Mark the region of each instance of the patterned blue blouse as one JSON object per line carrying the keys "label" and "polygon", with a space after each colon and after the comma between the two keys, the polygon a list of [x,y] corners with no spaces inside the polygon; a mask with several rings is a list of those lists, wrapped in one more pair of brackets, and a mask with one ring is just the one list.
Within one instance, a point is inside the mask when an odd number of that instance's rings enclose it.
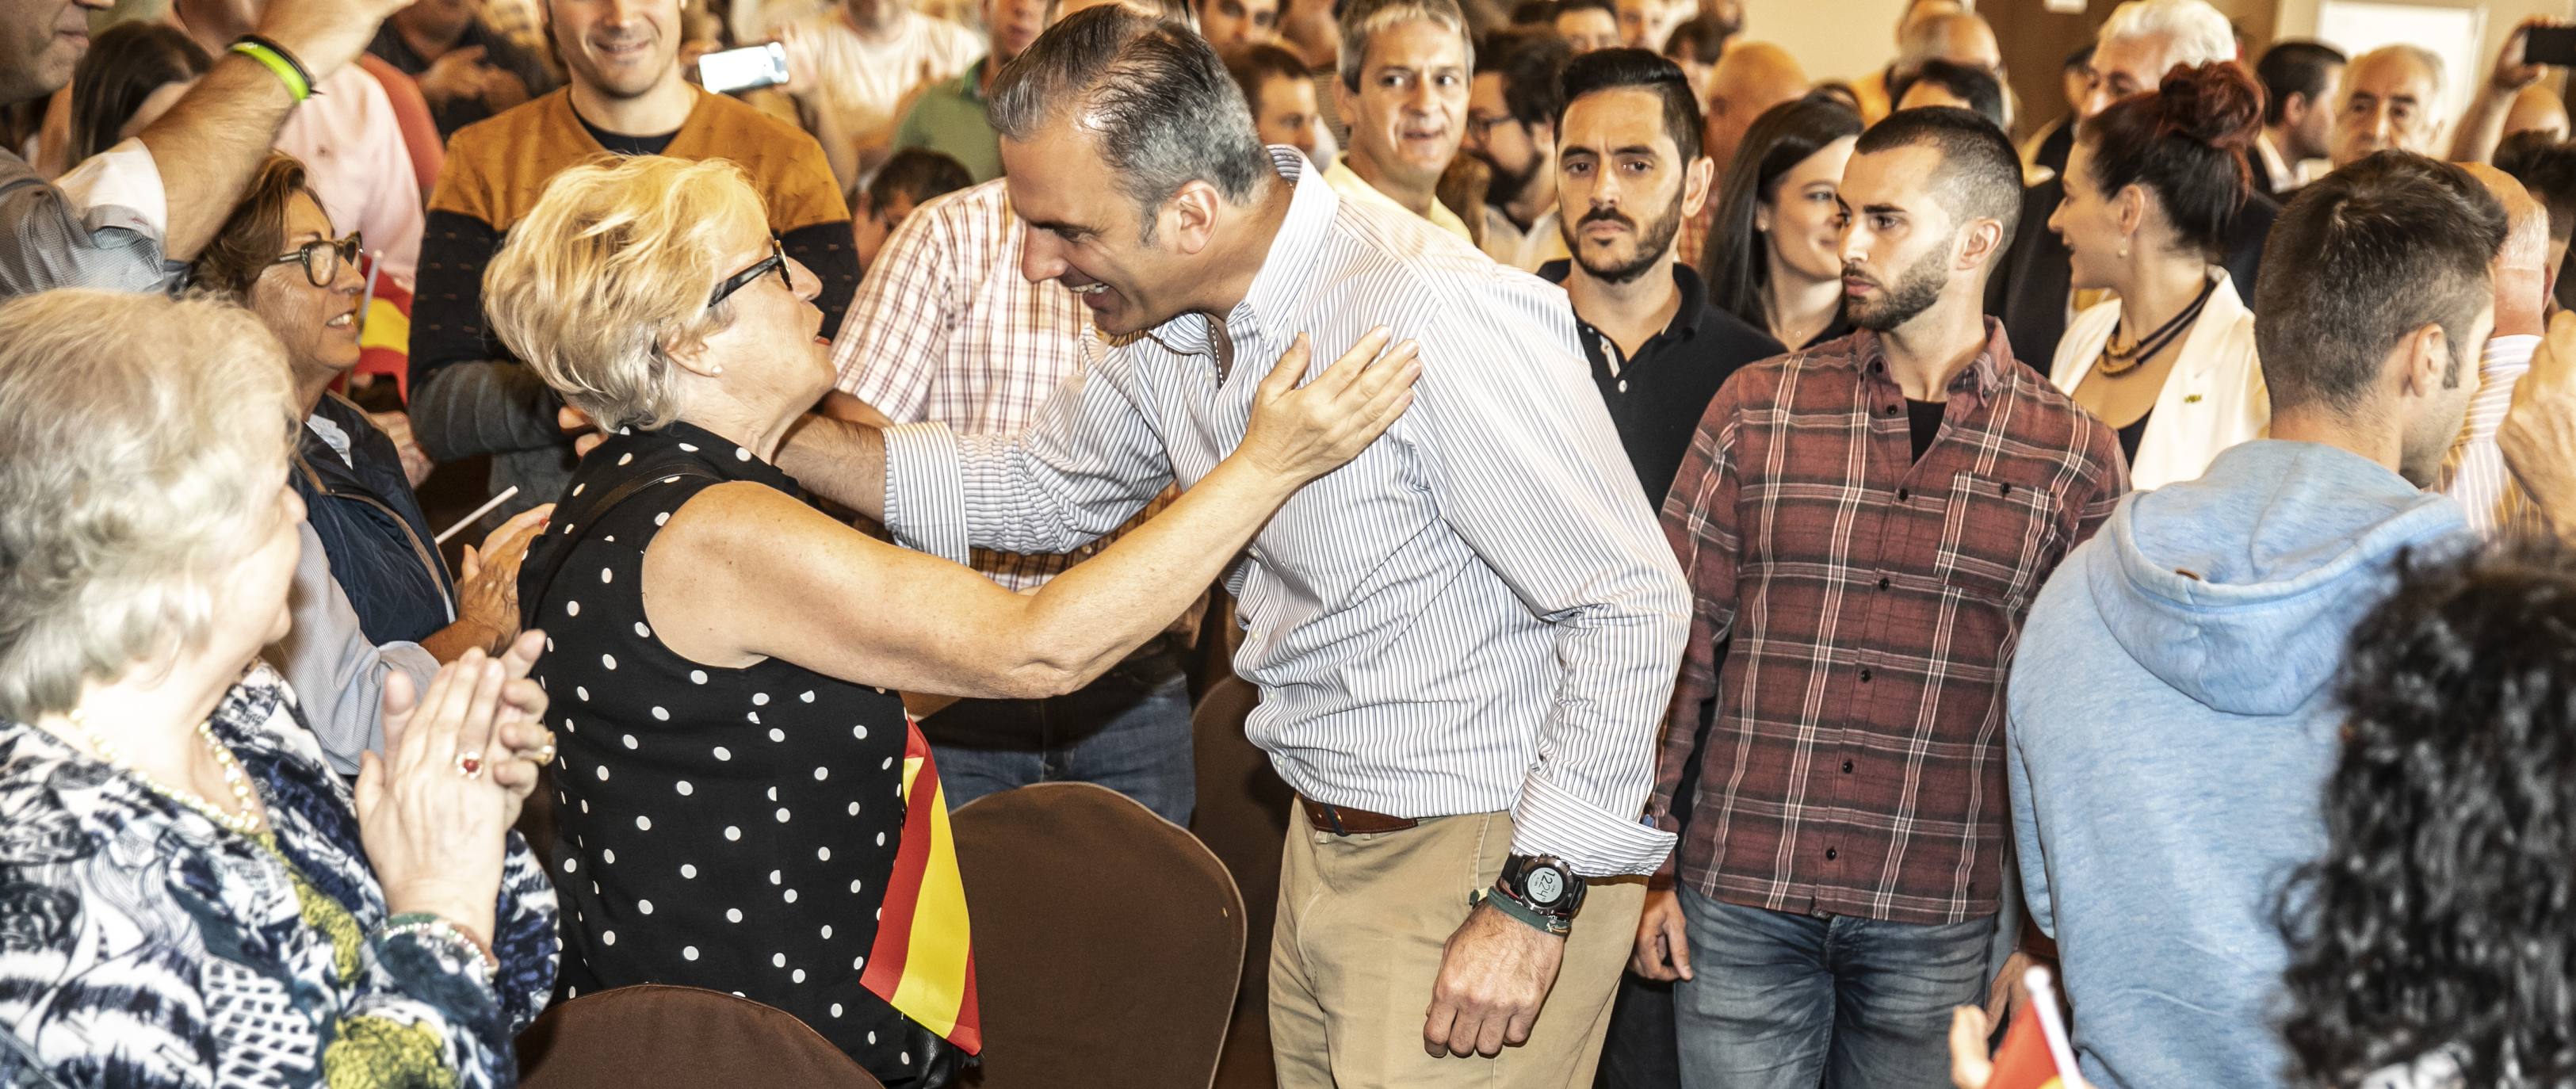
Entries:
{"label": "patterned blue blouse", "polygon": [[512,833],[496,915],[497,985],[484,983],[478,959],[431,938],[379,933],[389,914],[362,847],[350,791],[328,767],[282,679],[256,664],[220,703],[211,723],[261,791],[273,833],[241,837],[28,724],[0,721],[0,1025],[15,1035],[0,1047],[0,1085],[38,1075],[67,1086],[178,1087],[432,1086],[483,1089],[516,1083],[513,1037],[535,1017],[551,993],[559,955],[556,896],[525,844]]}

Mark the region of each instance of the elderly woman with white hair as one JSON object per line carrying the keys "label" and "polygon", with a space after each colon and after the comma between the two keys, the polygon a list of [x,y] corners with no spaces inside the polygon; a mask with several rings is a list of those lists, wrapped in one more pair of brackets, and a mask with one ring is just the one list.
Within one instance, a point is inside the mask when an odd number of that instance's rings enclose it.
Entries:
{"label": "elderly woman with white hair", "polygon": [[786,435],[835,382],[810,273],[781,253],[738,167],[642,156],[560,173],[487,269],[487,306],[499,337],[609,436],[586,455],[522,570],[520,600],[559,642],[536,672],[559,703],[557,882],[571,909],[565,976],[571,992],[662,981],[737,992],[798,1015],[890,1086],[939,1085],[976,1046],[961,892],[941,855],[945,817],[927,756],[896,691],[1033,699],[1081,687],[1179,616],[1296,488],[1351,459],[1404,411],[1418,367],[1409,344],[1383,356],[1380,331],[1300,389],[1309,354],[1301,345],[1267,373],[1233,376],[1260,384],[1241,449],[1162,514],[1029,596],[1011,593],[963,566],[881,543],[813,508],[772,460]]}
{"label": "elderly woman with white hair", "polygon": [[281,347],[251,314],[218,302],[60,290],[0,305],[0,878],[0,1023],[14,1038],[0,1069],[36,1067],[47,1084],[136,1086],[505,1085],[516,1080],[511,1040],[549,997],[557,952],[555,899],[528,850],[506,832],[552,744],[534,719],[545,697],[481,651],[469,651],[416,694],[407,680],[390,682],[384,702],[388,750],[366,756],[354,793],[330,770],[291,693],[255,656],[284,632],[303,505],[285,478],[298,412]]}

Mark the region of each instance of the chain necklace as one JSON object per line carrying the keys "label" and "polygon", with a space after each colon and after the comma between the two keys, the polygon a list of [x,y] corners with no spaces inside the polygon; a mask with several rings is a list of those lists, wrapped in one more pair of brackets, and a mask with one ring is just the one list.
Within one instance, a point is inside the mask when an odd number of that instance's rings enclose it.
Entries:
{"label": "chain necklace", "polygon": [[195,730],[220,768],[239,812],[228,813],[193,792],[167,786],[136,768],[122,757],[121,750],[88,722],[85,711],[75,708],[66,716],[101,760],[135,777],[152,790],[203,815],[225,829],[255,840],[263,830],[264,822],[254,786],[229,749],[215,736],[210,720],[200,721]]}
{"label": "chain necklace", "polygon": [[2114,347],[2118,332],[2116,326],[2112,337],[2107,338],[2096,367],[2096,373],[2109,378],[2121,377],[2133,372],[2160,353],[2182,335],[2202,311],[2215,290],[2216,280],[2206,280],[2202,290],[2193,302],[2166,323],[2125,349]]}

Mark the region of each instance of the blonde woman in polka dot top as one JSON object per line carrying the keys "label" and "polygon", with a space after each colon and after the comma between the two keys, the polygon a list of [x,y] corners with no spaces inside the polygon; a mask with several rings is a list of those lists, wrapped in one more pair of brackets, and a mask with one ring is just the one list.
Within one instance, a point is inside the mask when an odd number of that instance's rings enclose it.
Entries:
{"label": "blonde woman in polka dot top", "polygon": [[834,382],[811,275],[778,252],[755,195],[731,164],[646,157],[563,172],[490,265],[486,299],[499,337],[610,436],[582,459],[548,533],[523,566],[521,596],[553,638],[537,672],[552,697],[560,755],[553,772],[561,831],[553,864],[566,915],[565,981],[572,992],[659,981],[734,991],[796,1014],[893,1087],[942,1084],[955,1072],[955,1051],[861,985],[903,827],[904,691],[1029,699],[1077,689],[1172,621],[1297,487],[1350,459],[1404,410],[1417,364],[1374,334],[1302,388],[1304,349],[1237,379],[1261,382],[1247,437],[1236,454],[1159,517],[1034,595],[1011,594],[964,567],[879,543],[815,510],[770,459],[785,435]]}

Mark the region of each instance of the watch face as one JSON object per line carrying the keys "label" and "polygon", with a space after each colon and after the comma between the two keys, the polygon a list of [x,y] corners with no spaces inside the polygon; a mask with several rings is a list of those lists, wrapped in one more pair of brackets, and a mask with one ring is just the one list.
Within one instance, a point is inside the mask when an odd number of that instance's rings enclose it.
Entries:
{"label": "watch face", "polygon": [[1559,871],[1552,868],[1541,867],[1529,870],[1525,876],[1525,890],[1530,899],[1537,905],[1554,905],[1562,899],[1566,890],[1565,880]]}

